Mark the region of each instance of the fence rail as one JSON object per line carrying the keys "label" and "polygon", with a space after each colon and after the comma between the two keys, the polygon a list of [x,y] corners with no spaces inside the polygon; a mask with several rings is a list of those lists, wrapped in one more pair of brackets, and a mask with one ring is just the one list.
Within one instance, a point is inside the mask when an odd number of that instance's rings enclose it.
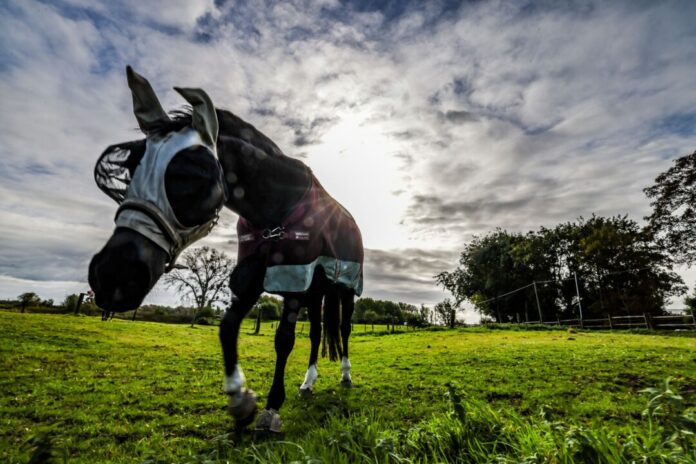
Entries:
{"label": "fence rail", "polygon": [[652,316],[648,314],[643,315],[609,316],[605,318],[593,319],[570,319],[551,321],[535,321],[521,322],[521,324],[536,324],[555,325],[588,329],[627,329],[634,328],[657,329],[696,329],[696,315],[674,315]]}

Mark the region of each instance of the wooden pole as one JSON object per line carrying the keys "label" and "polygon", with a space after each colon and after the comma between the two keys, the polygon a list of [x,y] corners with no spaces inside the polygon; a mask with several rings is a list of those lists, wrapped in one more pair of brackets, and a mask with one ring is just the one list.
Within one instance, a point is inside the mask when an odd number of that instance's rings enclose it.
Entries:
{"label": "wooden pole", "polygon": [[83,301],[86,294],[84,293],[80,293],[75,308],[74,314],[76,315],[78,314]]}
{"label": "wooden pole", "polygon": [[543,323],[543,318],[542,314],[537,290],[536,281],[533,282],[535,296],[536,300],[537,307],[539,315],[540,323]]}
{"label": "wooden pole", "polygon": [[257,316],[255,328],[254,333],[255,335],[259,334],[260,330],[262,315],[262,308],[259,304],[257,307]]}
{"label": "wooden pole", "polygon": [[610,330],[613,330],[613,325],[611,315],[610,313],[608,316],[608,319]]}
{"label": "wooden pole", "polygon": [[574,272],[574,275],[576,290],[578,301],[579,312],[580,318],[581,327],[584,327],[583,320],[583,315],[581,301],[577,276],[577,272]]}

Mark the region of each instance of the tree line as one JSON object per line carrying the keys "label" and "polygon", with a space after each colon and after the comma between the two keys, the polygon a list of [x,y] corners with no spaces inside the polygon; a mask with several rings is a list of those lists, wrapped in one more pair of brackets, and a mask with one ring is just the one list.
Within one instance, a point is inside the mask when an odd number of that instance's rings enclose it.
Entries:
{"label": "tree line", "polygon": [[[681,278],[671,270],[675,264],[696,264],[696,153],[677,159],[671,168],[657,177],[654,185],[644,190],[650,199],[653,210],[644,227],[626,216],[580,218],[574,221],[522,234],[499,229],[482,236],[477,236],[464,246],[457,269],[436,275],[436,282],[453,294],[454,300],[441,303],[456,310],[465,300],[471,302],[481,314],[499,322],[545,321],[561,319],[605,317],[609,315],[662,314],[670,298],[684,294],[688,290]],[[693,309],[696,304],[696,291],[684,302]]]}

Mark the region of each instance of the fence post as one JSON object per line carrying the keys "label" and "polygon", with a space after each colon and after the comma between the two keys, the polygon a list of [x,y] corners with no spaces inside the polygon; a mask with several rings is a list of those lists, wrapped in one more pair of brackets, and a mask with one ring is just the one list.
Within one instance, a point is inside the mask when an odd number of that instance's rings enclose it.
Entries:
{"label": "fence post", "polygon": [[86,293],[80,293],[78,299],[75,306],[74,315],[77,315],[79,312],[81,306],[86,295]]}
{"label": "fence post", "polygon": [[540,323],[544,324],[543,323],[543,318],[540,306],[537,290],[536,281],[534,281],[533,284],[536,301],[539,315],[540,321]]}
{"label": "fence post", "polygon": [[652,324],[652,322],[650,316],[646,313],[643,314],[646,329],[653,329]]}
{"label": "fence post", "polygon": [[609,326],[610,330],[613,330],[613,325],[612,321],[611,314],[609,314],[608,317]]}
{"label": "fence post", "polygon": [[579,312],[581,324],[581,328],[582,327],[584,326],[583,321],[583,315],[581,301],[579,290],[578,281],[576,272],[574,272],[574,275],[576,290],[578,301]]}

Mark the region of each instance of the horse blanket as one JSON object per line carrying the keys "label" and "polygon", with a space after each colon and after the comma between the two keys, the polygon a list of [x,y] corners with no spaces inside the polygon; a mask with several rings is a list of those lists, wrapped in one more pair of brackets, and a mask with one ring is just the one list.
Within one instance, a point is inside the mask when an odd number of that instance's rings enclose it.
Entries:
{"label": "horse blanket", "polygon": [[362,293],[363,281],[363,263],[364,255],[361,235],[358,226],[350,213],[328,194],[315,177],[311,174],[311,184],[301,199],[279,226],[273,229],[259,229],[241,216],[237,222],[238,243],[238,262],[257,253],[262,253],[266,256],[267,266],[264,281],[264,290],[270,293],[305,292],[311,284],[316,268],[321,266],[330,281],[342,284],[354,290],[358,296]]}

